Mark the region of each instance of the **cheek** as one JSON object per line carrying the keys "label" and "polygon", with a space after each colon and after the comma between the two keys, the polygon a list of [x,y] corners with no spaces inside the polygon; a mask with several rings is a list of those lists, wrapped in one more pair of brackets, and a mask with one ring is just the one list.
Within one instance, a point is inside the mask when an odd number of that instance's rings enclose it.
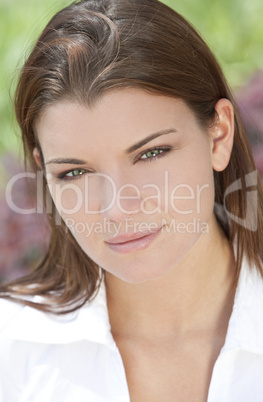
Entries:
{"label": "cheek", "polygon": [[[85,210],[85,193],[83,185],[71,183],[59,184],[53,182],[48,184],[48,188],[59,215],[65,223],[68,229],[73,235],[80,244],[84,240],[92,236],[93,232],[91,231],[91,227],[94,227],[94,222],[96,221],[95,214],[87,214]],[[59,224],[59,218],[56,218],[57,223]]]}
{"label": "cheek", "polygon": [[101,248],[102,244],[101,240],[105,237],[106,229],[102,222],[97,215],[92,215],[86,213],[84,208],[80,208],[76,213],[71,214],[67,213],[63,213],[61,217],[64,221],[67,227],[67,229],[73,236],[79,245],[87,255],[91,258],[96,262],[98,257],[102,252]]}
{"label": "cheek", "polygon": [[48,183],[48,188],[55,205],[60,215],[63,216],[64,214],[69,215],[75,214],[76,212],[80,210],[83,204],[83,190],[73,183],[66,183],[62,185],[55,182]]}
{"label": "cheek", "polygon": [[181,180],[174,180],[172,176],[169,182],[170,193],[169,191],[170,205],[173,213],[185,219],[192,216],[206,219],[210,214],[213,208],[214,198],[214,191],[213,172],[211,167],[209,161],[197,160],[196,163],[187,164],[181,176]]}
{"label": "cheek", "polygon": [[105,177],[101,175],[92,176],[84,175],[76,180],[61,183],[53,182],[48,183],[49,191],[59,213],[63,217],[73,217],[83,220],[89,220],[102,211],[108,209],[113,202],[116,193],[114,181],[109,176]]}
{"label": "cheek", "polygon": [[200,154],[194,150],[186,155],[182,152],[175,158],[169,158],[169,163],[165,163],[165,168],[160,169],[157,163],[156,168],[149,171],[146,170],[141,180],[142,208],[142,212],[149,214],[159,213],[162,214],[168,214],[172,216],[185,221],[190,219],[194,216],[203,216],[205,220],[210,215],[213,208],[214,198],[214,193],[213,170],[208,152]]}

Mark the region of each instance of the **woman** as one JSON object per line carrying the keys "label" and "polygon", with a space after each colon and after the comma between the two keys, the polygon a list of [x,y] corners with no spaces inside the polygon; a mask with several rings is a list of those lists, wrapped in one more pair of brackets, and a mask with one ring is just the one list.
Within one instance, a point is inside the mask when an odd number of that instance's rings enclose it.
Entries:
{"label": "woman", "polygon": [[190,24],[174,11],[156,0],[113,0],[91,1],[87,0],[71,5],[55,15],[44,30],[22,69],[15,100],[16,117],[21,128],[26,156],[35,170],[44,173],[44,197],[52,231],[49,251],[38,269],[28,276],[1,288],[1,394],[4,401],[187,401],[236,401],[263,401],[263,387],[260,374],[263,368],[262,319],[262,192],[244,130],[231,92],[215,59],[206,45]]}

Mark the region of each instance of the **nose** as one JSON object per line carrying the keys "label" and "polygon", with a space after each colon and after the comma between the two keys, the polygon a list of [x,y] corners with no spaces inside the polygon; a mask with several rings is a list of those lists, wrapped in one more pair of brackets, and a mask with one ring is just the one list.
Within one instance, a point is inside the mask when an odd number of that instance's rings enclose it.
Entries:
{"label": "nose", "polygon": [[132,215],[139,213],[140,209],[141,197],[141,192],[139,188],[125,172],[119,172],[113,176],[108,177],[108,180],[104,180],[101,193],[100,213],[103,214],[106,219],[114,221],[122,221],[126,218]]}

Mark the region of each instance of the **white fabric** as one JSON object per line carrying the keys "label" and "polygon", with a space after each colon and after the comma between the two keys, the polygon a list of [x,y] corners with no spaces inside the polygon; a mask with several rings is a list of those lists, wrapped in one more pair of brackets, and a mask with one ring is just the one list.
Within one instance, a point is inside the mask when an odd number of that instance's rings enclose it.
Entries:
{"label": "white fabric", "polygon": [[[129,402],[129,396],[123,363],[117,347],[111,334],[106,303],[105,289],[103,285],[96,298],[76,312],[62,317],[51,316],[28,307],[22,307],[4,300],[0,300],[0,402]],[[209,391],[208,402],[263,402],[263,281],[255,269],[250,269],[244,261],[235,298],[234,308],[230,320],[225,344],[215,364]]]}

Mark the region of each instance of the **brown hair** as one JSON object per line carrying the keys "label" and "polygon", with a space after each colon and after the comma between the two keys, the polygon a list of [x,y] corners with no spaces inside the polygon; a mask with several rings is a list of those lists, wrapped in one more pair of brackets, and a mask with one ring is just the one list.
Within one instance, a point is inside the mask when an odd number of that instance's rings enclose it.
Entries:
{"label": "brown hair", "polygon": [[[223,172],[214,172],[215,190],[215,205],[223,207],[225,191],[231,184],[240,179],[241,183],[240,190],[231,192],[226,199],[225,206],[230,213],[241,218],[245,218],[247,208],[246,185],[245,179],[248,173],[255,171],[255,167],[243,126],[234,100],[219,66],[209,48],[191,25],[180,15],[165,5],[156,0],[83,0],[67,7],[55,15],[48,24],[41,35],[22,69],[15,97],[15,108],[17,120],[21,129],[26,159],[30,161],[33,170],[38,169],[31,153],[38,144],[34,129],[34,123],[45,109],[63,99],[67,99],[87,105],[92,104],[107,91],[119,88],[136,87],[150,92],[178,98],[186,102],[202,125],[206,128],[215,121],[215,104],[221,98],[228,98],[235,108],[235,134],[233,150],[229,164]],[[1,296],[50,312],[63,313],[77,309],[94,296],[101,280],[99,268],[82,250],[72,236],[66,232],[64,224],[56,225],[54,217],[55,209],[53,205],[53,212],[49,214],[51,229],[50,247],[44,260],[30,275],[2,287]],[[261,185],[258,181],[257,188],[258,204],[254,212],[257,219],[257,230],[251,230],[233,220],[230,225],[220,221],[231,245],[236,244],[237,279],[240,271],[243,255],[262,272],[260,260],[263,260],[262,244],[263,234],[263,195]],[[28,296],[37,294],[44,296],[43,303],[34,303]]]}

